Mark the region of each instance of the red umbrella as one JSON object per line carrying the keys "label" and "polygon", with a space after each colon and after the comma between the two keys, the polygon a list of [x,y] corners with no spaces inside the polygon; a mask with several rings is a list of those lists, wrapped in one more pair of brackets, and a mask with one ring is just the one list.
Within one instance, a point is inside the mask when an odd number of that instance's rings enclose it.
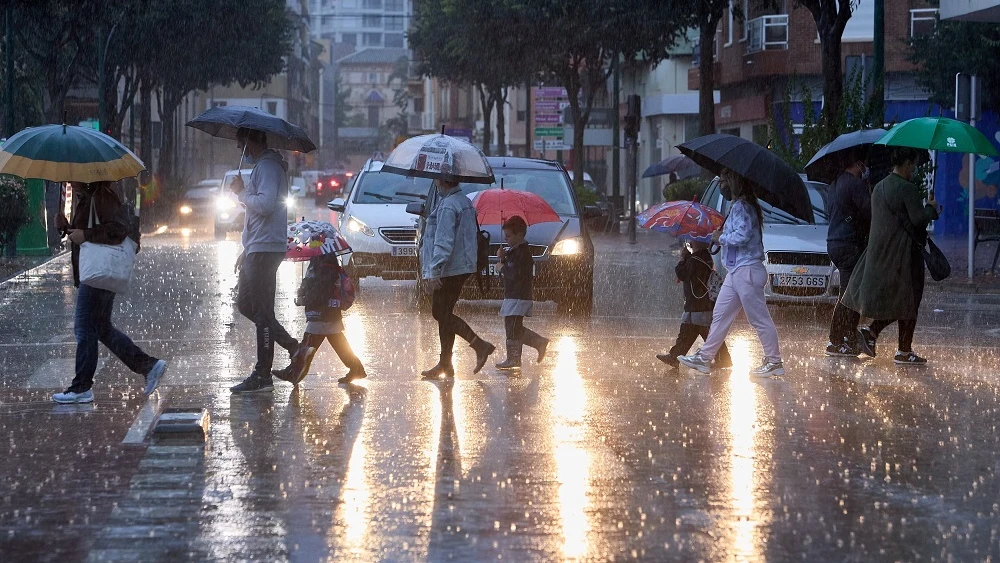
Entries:
{"label": "red umbrella", "polygon": [[549,222],[561,222],[562,220],[545,200],[536,194],[524,191],[495,188],[478,192],[473,201],[480,225],[502,225],[504,221],[514,216],[521,216],[528,225]]}

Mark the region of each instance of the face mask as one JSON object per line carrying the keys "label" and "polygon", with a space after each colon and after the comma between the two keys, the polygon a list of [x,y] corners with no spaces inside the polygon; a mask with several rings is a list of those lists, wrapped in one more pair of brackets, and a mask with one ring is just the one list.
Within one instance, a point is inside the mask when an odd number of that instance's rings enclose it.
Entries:
{"label": "face mask", "polygon": [[720,191],[724,198],[728,201],[732,201],[733,198],[731,190],[728,185],[724,183],[720,185]]}
{"label": "face mask", "polygon": [[870,179],[871,175],[871,170],[866,165],[862,164],[861,179],[866,181]]}

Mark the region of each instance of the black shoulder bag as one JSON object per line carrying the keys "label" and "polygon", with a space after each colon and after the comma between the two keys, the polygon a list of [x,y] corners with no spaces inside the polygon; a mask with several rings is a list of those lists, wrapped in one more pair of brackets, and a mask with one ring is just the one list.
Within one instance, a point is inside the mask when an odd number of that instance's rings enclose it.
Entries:
{"label": "black shoulder bag", "polygon": [[[926,246],[921,245],[921,250],[926,267],[931,276],[934,281],[941,281],[949,277],[951,273],[951,265],[943,253],[928,235],[926,238]],[[906,222],[901,218],[899,214],[894,212],[901,227],[916,244],[920,245],[920,240],[911,231]]]}

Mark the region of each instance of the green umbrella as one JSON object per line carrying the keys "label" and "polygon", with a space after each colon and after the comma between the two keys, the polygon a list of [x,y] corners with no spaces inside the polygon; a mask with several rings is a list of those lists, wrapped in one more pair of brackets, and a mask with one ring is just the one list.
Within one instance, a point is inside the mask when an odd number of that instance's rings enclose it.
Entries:
{"label": "green umbrella", "polygon": [[146,168],[138,157],[110,136],[90,128],[62,125],[47,125],[25,129],[9,138],[0,149],[0,173],[13,175],[25,178],[41,179],[59,182],[72,181],[89,183],[101,181],[115,181],[138,175]]}
{"label": "green umbrella", "polygon": [[972,153],[995,157],[999,155],[997,148],[980,132],[968,124],[952,119],[941,117],[923,117],[908,120],[898,124],[876,142],[875,144],[962,153]]}

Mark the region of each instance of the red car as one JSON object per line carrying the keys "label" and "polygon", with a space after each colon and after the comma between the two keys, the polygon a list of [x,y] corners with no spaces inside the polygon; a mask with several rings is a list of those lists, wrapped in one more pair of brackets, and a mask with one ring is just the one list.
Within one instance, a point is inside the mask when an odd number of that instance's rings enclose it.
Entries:
{"label": "red car", "polygon": [[315,200],[316,204],[325,204],[330,200],[338,196],[342,196],[347,190],[353,177],[353,172],[345,172],[341,173],[320,175],[317,181],[315,193]]}

